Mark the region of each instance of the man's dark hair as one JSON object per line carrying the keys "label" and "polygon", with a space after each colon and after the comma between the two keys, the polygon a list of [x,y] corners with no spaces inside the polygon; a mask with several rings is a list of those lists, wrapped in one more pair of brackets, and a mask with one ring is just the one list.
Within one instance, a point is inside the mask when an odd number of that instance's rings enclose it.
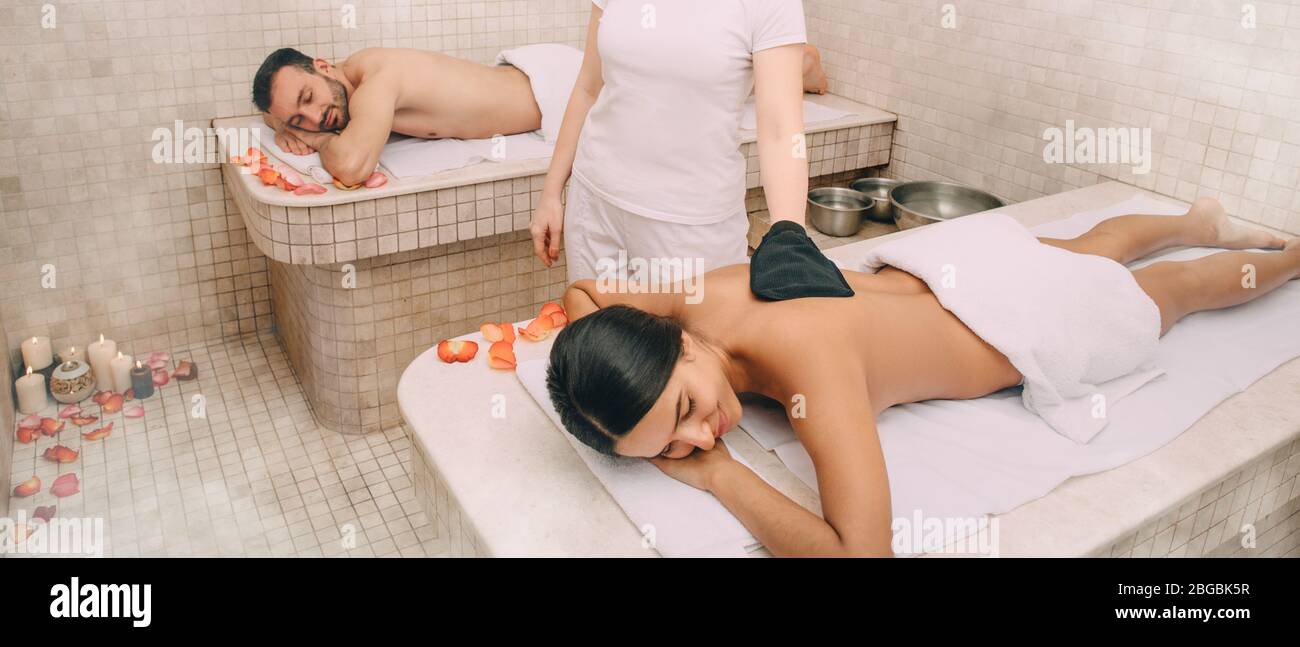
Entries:
{"label": "man's dark hair", "polygon": [[617,305],[600,309],[565,326],[558,335],[551,350],[547,379],[548,393],[565,429],[586,445],[605,455],[616,455],[614,445],[642,419],[662,394],[682,351],[682,326],[673,319],[648,313],[629,306]]}
{"label": "man's dark hair", "polygon": [[294,66],[310,73],[315,73],[313,59],[292,48],[281,48],[271,53],[264,61],[254,76],[252,98],[254,105],[262,112],[268,112],[271,104],[271,89],[272,79],[275,73],[285,66]]}

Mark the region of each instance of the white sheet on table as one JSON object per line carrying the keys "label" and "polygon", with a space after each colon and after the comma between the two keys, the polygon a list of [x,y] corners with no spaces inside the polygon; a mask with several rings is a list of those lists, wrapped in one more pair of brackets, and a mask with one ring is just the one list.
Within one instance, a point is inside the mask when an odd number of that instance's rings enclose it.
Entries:
{"label": "white sheet on table", "polygon": [[[803,119],[805,125],[809,125],[841,118],[855,113],[843,111],[825,106],[806,99],[803,102]],[[741,123],[741,130],[755,130],[757,123],[756,100],[752,95],[745,105]]]}

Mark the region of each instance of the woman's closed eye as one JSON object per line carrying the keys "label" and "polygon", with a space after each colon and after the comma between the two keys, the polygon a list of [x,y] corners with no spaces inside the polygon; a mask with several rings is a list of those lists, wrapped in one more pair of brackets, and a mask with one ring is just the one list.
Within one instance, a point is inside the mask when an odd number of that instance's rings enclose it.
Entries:
{"label": "woman's closed eye", "polygon": [[[693,398],[688,398],[688,406],[686,412],[679,421],[679,424],[689,418],[693,412],[695,407],[695,403]],[[666,456],[670,451],[672,447],[672,442],[669,442],[663,449],[658,456],[662,457]]]}

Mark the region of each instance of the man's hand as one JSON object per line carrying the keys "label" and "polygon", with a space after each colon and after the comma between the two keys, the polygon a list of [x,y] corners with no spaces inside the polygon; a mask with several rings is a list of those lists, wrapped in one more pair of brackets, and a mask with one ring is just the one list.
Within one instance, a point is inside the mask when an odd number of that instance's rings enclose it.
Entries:
{"label": "man's hand", "polygon": [[293,154],[300,155],[308,155],[316,150],[300,138],[286,128],[286,129],[277,130],[274,138],[275,142],[281,149]]}
{"label": "man's hand", "polygon": [[685,458],[675,459],[660,457],[649,459],[653,464],[666,474],[679,481],[701,490],[711,491],[715,477],[723,471],[740,464],[730,454],[723,441],[718,440],[711,450],[696,449]]}
{"label": "man's hand", "polygon": [[[335,133],[326,131],[312,131],[304,130],[293,127],[288,127],[285,131],[286,135],[293,138],[302,143],[302,145],[312,151],[324,152],[327,147],[339,136]],[[277,137],[277,143],[279,143],[278,136]]]}

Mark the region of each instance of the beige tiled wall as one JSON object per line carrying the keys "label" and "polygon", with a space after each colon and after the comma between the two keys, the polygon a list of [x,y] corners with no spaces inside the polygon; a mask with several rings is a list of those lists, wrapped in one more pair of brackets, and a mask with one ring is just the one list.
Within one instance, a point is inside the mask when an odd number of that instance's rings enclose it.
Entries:
{"label": "beige tiled wall", "polygon": [[[130,352],[161,349],[272,328],[268,264],[252,243],[214,164],[153,164],[151,133],[180,119],[187,126],[206,127],[213,118],[251,114],[250,79],[266,53],[279,46],[294,46],[312,55],[338,60],[365,46],[422,47],[489,64],[500,48],[536,42],[566,42],[580,47],[591,4],[586,0],[383,0],[330,3],[283,0],[248,2],[101,0],[58,1],[8,0],[0,4],[0,286],[0,320],[6,325],[6,346],[16,349],[21,338],[48,334],[57,346],[83,345],[102,331]],[[49,262],[57,271],[56,289],[41,288],[40,269]],[[356,6],[356,29],[343,28],[343,4]],[[54,8],[52,29],[42,28],[46,3]]]}
{"label": "beige tiled wall", "polygon": [[[11,492],[8,486],[12,467],[12,458],[15,435],[11,430],[15,429],[15,403],[12,397],[12,388],[14,377],[11,366],[11,352],[7,343],[0,350],[0,382],[4,397],[0,397],[0,486],[4,487],[0,494],[0,518],[8,515]],[[4,338],[4,324],[0,320],[0,339]]]}
{"label": "beige tiled wall", "polygon": [[[1233,215],[1300,234],[1300,5],[1293,0],[1266,2],[1137,0],[804,0],[810,42],[822,49],[831,92],[899,114],[889,175],[905,179],[945,179],[974,185],[1018,202],[1114,178],[1187,201],[1202,195],[1218,196]],[[1136,176],[1130,167],[1051,164],[1043,162],[1044,130],[1073,119],[1077,126],[1151,128],[1153,149],[1151,173]],[[1254,8],[1255,29],[1242,26],[1247,8]],[[944,28],[944,15],[955,17],[955,29]]]}

